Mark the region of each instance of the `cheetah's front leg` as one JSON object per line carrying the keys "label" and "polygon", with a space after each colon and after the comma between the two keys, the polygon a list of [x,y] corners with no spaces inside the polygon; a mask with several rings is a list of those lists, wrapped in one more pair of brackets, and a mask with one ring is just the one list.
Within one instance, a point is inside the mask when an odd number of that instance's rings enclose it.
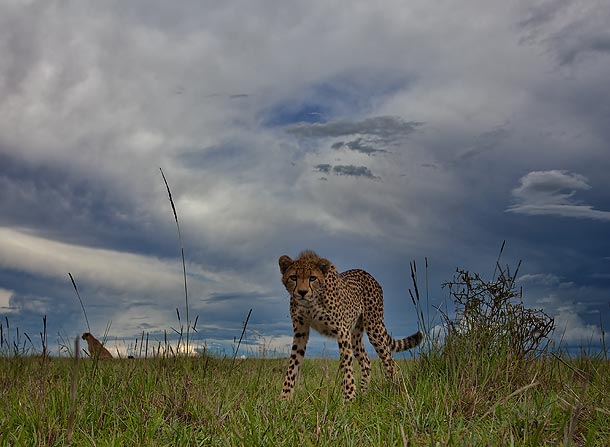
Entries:
{"label": "cheetah's front leg", "polygon": [[345,399],[352,401],[355,397],[355,383],[353,369],[353,352],[351,344],[351,334],[347,329],[343,328],[340,332],[339,337],[338,344],[340,355],[340,369],[343,373],[343,394]]}
{"label": "cheetah's front leg", "polygon": [[290,399],[294,388],[297,375],[299,368],[303,361],[308,340],[310,328],[307,326],[297,323],[293,323],[294,330],[293,343],[288,367],[280,399],[285,400]]}
{"label": "cheetah's front leg", "polygon": [[361,370],[360,392],[366,391],[370,382],[370,373],[371,369],[370,365],[370,361],[366,352],[363,341],[363,333],[362,320],[357,325],[352,334],[352,348],[354,353],[354,357],[358,360]]}

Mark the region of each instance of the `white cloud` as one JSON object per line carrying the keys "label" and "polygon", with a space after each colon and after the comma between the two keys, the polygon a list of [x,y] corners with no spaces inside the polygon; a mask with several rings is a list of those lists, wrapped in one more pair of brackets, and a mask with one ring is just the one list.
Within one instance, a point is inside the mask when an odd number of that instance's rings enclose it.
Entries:
{"label": "white cloud", "polygon": [[523,275],[517,279],[519,284],[528,284],[550,286],[557,286],[560,282],[560,278],[556,275],[548,273],[546,274],[527,274]]}
{"label": "white cloud", "polygon": [[516,205],[509,208],[506,210],[509,212],[531,215],[544,215],[565,217],[591,219],[605,221],[610,221],[610,211],[595,210],[592,206],[584,205],[569,205],[565,204],[561,205],[550,205]]}
{"label": "white cloud", "polygon": [[[600,306],[605,305],[600,301],[605,294],[604,290],[591,287],[577,286],[570,282],[551,283],[537,282],[543,287],[537,291],[541,294],[538,299],[533,299],[532,307],[541,309],[555,320],[555,329],[553,337],[554,342],[574,347],[579,346],[586,347],[590,345],[598,345],[601,341],[601,329],[598,324],[586,321],[584,316],[593,314],[593,321],[599,321]],[[523,293],[532,302],[532,290],[534,297],[537,293],[532,287],[537,283],[533,283]]]}
{"label": "white cloud", "polygon": [[555,340],[565,343],[572,346],[581,346],[585,348],[591,345],[598,345],[601,341],[601,330],[599,326],[592,324],[587,324],[579,314],[573,309],[569,307],[560,307],[557,314],[553,316],[556,327],[554,336]]}
{"label": "white cloud", "polygon": [[529,173],[520,179],[520,186],[513,190],[513,195],[518,198],[530,204],[549,205],[561,205],[570,203],[576,190],[585,190],[590,189],[587,178],[581,175],[570,173],[566,171],[551,170],[549,171],[534,171]]}
{"label": "white cloud", "polygon": [[405,138],[417,130],[424,123],[414,122],[407,122],[399,117],[385,116],[378,116],[365,119],[361,121],[334,121],[327,123],[317,123],[311,124],[303,123],[299,123],[288,128],[287,132],[303,138],[317,138],[362,135],[376,137],[383,141]]}
{"label": "white cloud", "polygon": [[159,290],[169,292],[174,292],[180,289],[181,280],[179,266],[175,261],[164,261],[156,258],[104,249],[79,246],[51,240],[36,236],[23,231],[9,228],[0,228],[0,239],[3,249],[0,258],[0,266],[7,268],[57,279],[68,278],[68,272],[72,273],[77,282],[86,281],[109,289],[136,292]]}
{"label": "white cloud", "polygon": [[[81,246],[56,241],[37,236],[22,230],[0,227],[0,242],[2,249],[0,256],[0,266],[7,269],[15,270],[69,282],[68,273],[71,272],[77,283],[88,283],[100,288],[121,293],[151,295],[155,297],[171,295],[178,296],[183,293],[183,279],[181,262],[176,260],[165,260],[154,257],[106,249]],[[203,288],[201,282],[205,281],[205,290],[211,294],[225,291],[224,284],[229,284],[236,289],[244,286],[250,293],[258,289],[247,288],[239,277],[233,277],[229,274],[210,272],[196,265],[190,264],[187,274],[191,275],[189,283],[195,290]]]}
{"label": "white cloud", "polygon": [[287,356],[290,352],[293,340],[292,335],[277,335],[279,336],[265,337],[258,337],[254,346],[249,346],[246,351],[255,355],[272,356]]}
{"label": "white cloud", "polygon": [[15,311],[10,304],[10,299],[13,295],[13,291],[2,288],[0,288],[0,314],[9,314]]}
{"label": "white cloud", "polygon": [[562,65],[581,63],[594,56],[599,56],[610,51],[610,37],[607,32],[607,24],[610,17],[610,11],[607,6],[599,2],[575,1],[552,1],[540,3],[532,7],[529,16],[519,24],[530,33],[523,42],[537,42],[541,41],[547,43]]}
{"label": "white cloud", "polygon": [[520,179],[520,185],[512,191],[517,203],[509,207],[506,211],[516,213],[531,215],[549,215],[566,217],[581,218],[610,221],[610,211],[599,211],[588,205],[580,204],[574,197],[578,190],[587,190],[591,188],[586,177],[582,175],[558,170],[532,171]]}

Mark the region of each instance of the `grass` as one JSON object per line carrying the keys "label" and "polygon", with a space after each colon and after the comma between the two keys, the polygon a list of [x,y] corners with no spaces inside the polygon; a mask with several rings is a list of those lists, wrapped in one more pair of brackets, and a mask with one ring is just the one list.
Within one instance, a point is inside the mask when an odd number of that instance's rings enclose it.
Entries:
{"label": "grass", "polygon": [[[569,360],[551,358],[530,360],[520,372],[521,387],[503,377],[504,371],[488,371],[481,374],[467,370],[455,377],[447,372],[448,365],[443,359],[430,357],[413,360],[400,360],[400,382],[385,382],[379,363],[374,361],[372,388],[353,403],[343,402],[335,359],[306,359],[294,399],[290,403],[278,400],[286,363],[285,359],[252,359],[238,360],[183,356],[170,358],[120,360],[101,362],[85,359],[80,362],[74,411],[73,445],[184,445],[244,445],[248,446],[339,445],[610,445],[610,365],[607,360],[584,358]],[[71,394],[74,360],[53,358],[43,363],[39,356],[0,358],[0,445],[66,445],[71,409]]]}
{"label": "grass", "polygon": [[[65,349],[74,358],[52,358],[47,355],[45,317],[43,321],[42,356],[30,355],[36,350],[29,335],[0,322],[0,445],[56,446],[69,445],[208,446],[352,446],[470,446],[474,445],[513,446],[610,446],[610,364],[604,336],[602,353],[596,357],[585,355],[573,359],[561,354],[548,344],[555,322],[542,311],[525,308],[521,291],[515,284],[518,268],[513,273],[499,265],[499,256],[491,281],[459,268],[453,280],[444,284],[454,301],[455,312],[437,308],[438,321],[425,319],[417,281],[417,266],[411,263],[413,290],[409,290],[422,330],[429,335],[415,360],[399,360],[400,372],[395,382],[386,382],[378,359],[373,361],[371,389],[351,403],[343,401],[337,359],[305,359],[292,402],[278,400],[287,364],[287,359],[253,359],[219,358],[208,355],[189,357],[165,343],[165,348],[148,357],[148,335],[143,359],[144,332],[140,340],[140,358],[105,361],[78,358],[78,340],[73,349],[64,341]],[[190,324],[185,274],[185,295],[188,352]],[[180,330],[173,329],[182,341],[183,326],[176,308]],[[166,184],[178,226],[177,217],[169,188]],[[426,317],[431,317],[426,298]]]}

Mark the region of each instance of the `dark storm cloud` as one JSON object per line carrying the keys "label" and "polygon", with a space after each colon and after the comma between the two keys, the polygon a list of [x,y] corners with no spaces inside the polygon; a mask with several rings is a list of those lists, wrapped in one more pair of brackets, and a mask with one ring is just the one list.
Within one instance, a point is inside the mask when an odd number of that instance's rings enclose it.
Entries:
{"label": "dark storm cloud", "polygon": [[[137,251],[141,247],[148,244],[148,238],[154,232],[148,216],[139,213],[139,207],[109,179],[99,176],[94,172],[76,171],[67,164],[63,165],[50,163],[40,164],[23,160],[19,156],[0,153],[0,209],[12,211],[0,213],[0,225],[23,227],[38,230],[41,234],[52,233],[59,239],[77,241],[90,245],[101,245]],[[159,241],[158,248],[163,251],[164,243]],[[171,251],[172,247],[168,244],[167,248]]]}
{"label": "dark storm cloud", "polygon": [[393,140],[405,137],[416,131],[424,123],[413,121],[406,121],[398,117],[392,116],[379,116],[377,117],[367,118],[361,121],[338,120],[325,123],[301,123],[288,127],[287,132],[298,137],[309,138],[339,137],[359,134],[378,137],[383,140]]}
{"label": "dark storm cloud", "polygon": [[554,53],[559,64],[563,66],[577,63],[589,55],[609,56],[610,52],[610,35],[607,24],[610,23],[610,7],[601,4],[572,2],[564,0],[557,1],[548,1],[531,7],[527,18],[518,23],[528,33],[521,41],[529,44],[540,42],[546,45]]}
{"label": "dark storm cloud", "polygon": [[331,172],[336,175],[344,176],[361,177],[373,179],[379,179],[379,177],[375,176],[369,168],[365,166],[345,165],[337,165],[333,166],[329,164],[319,164],[314,167],[316,171],[326,174],[330,174]]}
{"label": "dark storm cloud", "polygon": [[107,219],[114,214],[118,214],[125,204],[112,203],[92,177],[85,179],[70,171],[68,167],[32,164],[9,155],[0,154],[0,180],[3,193],[0,197],[0,206],[4,209],[11,209],[12,213],[2,213],[1,223],[8,223],[37,226],[43,221],[44,225],[65,223],[69,225],[75,220],[86,220],[91,223],[98,219]]}
{"label": "dark storm cloud", "polygon": [[[0,268],[0,284],[10,292],[7,309],[0,308],[0,320],[4,327],[4,334],[7,338],[7,332],[6,319],[11,328],[11,334],[15,336],[17,328],[21,334],[28,333],[32,339],[35,349],[40,348],[40,340],[39,333],[43,331],[43,319],[46,315],[47,326],[46,330],[50,340],[55,340],[56,336],[71,337],[76,333],[86,330],[87,326],[67,274],[64,282],[51,280],[33,275],[24,274]],[[82,289],[85,306],[89,309],[88,300],[91,296],[88,289]],[[90,312],[89,316],[92,325],[98,322],[93,315],[96,312]]]}
{"label": "dark storm cloud", "polygon": [[316,170],[323,173],[330,173],[331,169],[332,169],[332,165],[328,164],[319,164],[315,166],[315,168]]}
{"label": "dark storm cloud", "polygon": [[352,141],[346,142],[337,142],[331,145],[331,148],[337,150],[344,148],[357,152],[363,153],[369,155],[376,153],[384,153],[388,151],[381,149],[377,149],[367,142],[366,142],[361,138]]}
{"label": "dark storm cloud", "polygon": [[465,152],[458,157],[458,161],[464,161],[472,159],[484,153],[495,149],[511,136],[511,129],[507,126],[499,126],[478,136],[472,147],[468,148]]}
{"label": "dark storm cloud", "polygon": [[527,17],[518,23],[521,26],[525,28],[534,28],[538,26],[543,25],[551,20],[568,4],[570,0],[550,0],[552,1],[547,1],[536,4],[532,4],[526,14]]}
{"label": "dark storm cloud", "polygon": [[378,179],[379,177],[374,176],[370,169],[364,166],[344,165],[337,165],[333,167],[333,173],[339,175],[359,177],[363,177],[373,179]]}
{"label": "dark storm cloud", "polygon": [[[556,36],[557,44],[556,50],[561,65],[573,64],[581,58],[590,55],[600,55],[610,56],[610,34],[604,35],[590,34],[590,30],[586,29],[581,30],[567,31]],[[610,20],[610,16],[606,18]]]}
{"label": "dark storm cloud", "polygon": [[237,143],[226,143],[208,147],[194,151],[186,151],[179,155],[178,159],[185,167],[199,169],[212,166],[216,168],[225,167],[228,169],[234,169],[242,163],[247,162],[248,153],[246,148]]}
{"label": "dark storm cloud", "polygon": [[[287,128],[288,133],[301,138],[315,138],[357,136],[347,141],[337,141],[330,145],[332,150],[344,150],[367,155],[373,155],[389,152],[384,148],[398,145],[407,137],[417,130],[423,123],[412,121],[406,121],[396,116],[377,116],[358,121],[338,120],[325,123],[300,123]],[[340,165],[334,167],[333,172],[337,175],[341,175],[379,179],[366,166]],[[322,173],[330,173],[330,165],[319,165],[315,168]]]}

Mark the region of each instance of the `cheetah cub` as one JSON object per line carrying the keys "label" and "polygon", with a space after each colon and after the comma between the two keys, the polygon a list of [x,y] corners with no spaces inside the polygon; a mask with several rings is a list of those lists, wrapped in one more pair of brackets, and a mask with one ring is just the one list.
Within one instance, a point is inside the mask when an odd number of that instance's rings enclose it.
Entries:
{"label": "cheetah cub", "polygon": [[400,340],[394,339],[387,331],[383,321],[383,298],[382,289],[378,282],[366,271],[357,269],[338,273],[334,265],[326,259],[320,257],[312,251],[305,250],[294,261],[288,256],[279,257],[279,265],[283,283],[290,296],[290,311],[294,332],[293,342],[289,364],[280,399],[290,399],[293,390],[299,367],[303,360],[311,327],[323,335],[337,339],[340,353],[340,369],[343,373],[342,391],[346,400],[354,400],[356,392],[352,361],[353,356],[358,360],[361,370],[361,391],[365,391],[370,381],[370,362],[363,343],[363,334],[365,330],[370,341],[384,365],[386,376],[392,380],[398,370],[391,353],[404,351],[418,345],[423,337],[421,331]]}
{"label": "cheetah cub", "polygon": [[94,358],[96,356],[100,359],[112,359],[113,357],[109,351],[91,334],[91,333],[87,332],[82,334],[82,339],[87,341],[88,349],[91,358]]}

